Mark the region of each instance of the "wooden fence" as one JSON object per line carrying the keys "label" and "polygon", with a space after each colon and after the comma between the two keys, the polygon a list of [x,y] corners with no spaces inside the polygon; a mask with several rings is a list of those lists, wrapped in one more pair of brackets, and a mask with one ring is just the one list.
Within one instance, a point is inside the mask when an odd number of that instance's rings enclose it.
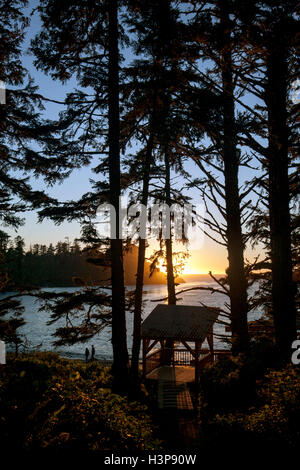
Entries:
{"label": "wooden fence", "polygon": [[[171,365],[178,366],[190,366],[194,367],[195,363],[195,360],[191,352],[186,349],[174,349],[172,354],[171,361]],[[146,357],[145,372],[146,375],[153,371],[155,369],[163,365],[163,359],[166,355],[166,347],[164,350],[160,349],[155,350],[150,354]],[[214,350],[213,356],[210,351],[206,349],[200,350],[199,359],[199,365],[200,371],[208,363],[214,362],[220,358],[230,354],[230,351],[222,350]]]}

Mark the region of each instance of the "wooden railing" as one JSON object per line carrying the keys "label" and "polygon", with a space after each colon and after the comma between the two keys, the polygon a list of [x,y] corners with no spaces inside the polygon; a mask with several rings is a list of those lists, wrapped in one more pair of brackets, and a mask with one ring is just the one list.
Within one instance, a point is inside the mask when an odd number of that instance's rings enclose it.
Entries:
{"label": "wooden railing", "polygon": [[[189,366],[195,366],[195,360],[191,352],[186,349],[173,349],[173,356],[170,365]],[[146,357],[145,372],[146,375],[155,369],[163,365],[163,357],[166,357],[167,348],[164,348],[164,353],[162,349],[155,350],[150,354]],[[230,354],[230,351],[222,350],[214,350],[213,356],[208,349],[203,349],[199,351],[199,370],[203,369],[207,364],[214,362],[218,359],[225,356]]]}
{"label": "wooden railing", "polygon": [[176,365],[186,365],[190,366],[192,364],[193,358],[192,354],[186,349],[174,349],[173,358],[173,363]]}
{"label": "wooden railing", "polygon": [[[190,351],[186,349],[174,349],[173,361],[175,365],[182,365],[193,366],[194,364],[194,358]],[[206,357],[205,361],[209,362],[208,357],[210,358],[210,362],[214,362],[221,357],[223,357],[230,354],[230,351],[222,350],[214,350],[213,357],[212,359],[210,351],[206,349],[201,349],[200,352],[199,357],[199,361],[202,361]]]}

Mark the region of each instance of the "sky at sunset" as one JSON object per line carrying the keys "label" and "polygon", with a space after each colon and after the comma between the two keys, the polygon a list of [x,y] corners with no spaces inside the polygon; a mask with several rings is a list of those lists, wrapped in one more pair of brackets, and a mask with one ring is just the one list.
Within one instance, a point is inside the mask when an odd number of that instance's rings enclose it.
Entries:
{"label": "sky at sunset", "polygon": [[[67,236],[71,241],[80,236],[80,228],[78,223],[65,223],[59,226],[55,226],[51,221],[47,220],[42,223],[37,223],[37,215],[34,213],[25,213],[25,225],[19,229],[17,233],[11,229],[3,228],[12,236],[21,235],[25,240],[27,249],[32,244],[38,243],[43,244],[55,243],[58,241],[63,241]],[[226,249],[222,247],[211,240],[206,236],[203,241],[200,241],[197,245],[197,240],[194,240],[190,251],[190,256],[187,261],[184,273],[207,273],[210,269],[215,273],[223,273],[227,267]],[[63,100],[66,93],[72,91],[76,84],[75,80],[69,81],[67,85],[62,85],[40,71],[37,71],[32,64],[33,58],[25,53],[28,48],[31,38],[39,31],[40,23],[37,14],[32,17],[31,26],[24,47],[24,56],[23,61],[34,81],[40,88],[40,93],[47,97],[58,100]],[[32,182],[33,188],[39,190],[44,189],[50,196],[54,196],[59,200],[64,201],[77,199],[89,189],[89,179],[96,176],[91,173],[90,168],[82,168],[82,169],[74,171],[70,178],[60,185],[56,185],[51,188],[46,188],[41,180],[36,180]],[[45,113],[46,118],[56,118],[62,107],[52,103],[47,103]],[[192,199],[193,204],[200,204],[200,191],[194,188],[189,190],[188,194]],[[191,172],[194,177],[199,176],[197,170],[192,162],[186,165],[187,170]],[[250,179],[248,171],[242,170],[242,180]],[[29,12],[36,2],[32,1],[27,11]]]}

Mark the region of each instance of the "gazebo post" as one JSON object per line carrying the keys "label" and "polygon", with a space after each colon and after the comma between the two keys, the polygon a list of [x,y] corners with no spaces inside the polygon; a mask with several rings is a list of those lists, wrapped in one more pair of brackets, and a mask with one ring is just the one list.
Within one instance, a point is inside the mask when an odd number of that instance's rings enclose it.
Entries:
{"label": "gazebo post", "polygon": [[146,347],[146,338],[143,338],[143,377],[147,376],[146,375],[146,352],[147,354]]}
{"label": "gazebo post", "polygon": [[164,365],[164,340],[163,340],[158,341],[160,342],[161,347],[160,362],[160,366]]}
{"label": "gazebo post", "polygon": [[195,341],[195,381],[196,391],[196,395],[198,398],[199,380],[199,342],[197,341]]}
{"label": "gazebo post", "polygon": [[208,334],[207,339],[211,355],[212,360],[210,361],[213,362],[214,362],[214,348],[213,331],[213,326],[212,326]]}
{"label": "gazebo post", "polygon": [[172,343],[172,347],[171,362],[171,366],[172,364],[174,368],[175,366],[175,341],[173,341]]}

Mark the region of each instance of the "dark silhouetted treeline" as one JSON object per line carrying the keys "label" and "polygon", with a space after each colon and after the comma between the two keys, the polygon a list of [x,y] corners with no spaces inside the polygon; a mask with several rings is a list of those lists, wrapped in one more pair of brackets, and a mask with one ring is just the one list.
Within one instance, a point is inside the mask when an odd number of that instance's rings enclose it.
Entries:
{"label": "dark silhouetted treeline", "polygon": [[[7,274],[9,280],[5,290],[10,290],[16,287],[28,286],[43,287],[64,287],[86,285],[98,285],[110,280],[110,272],[109,268],[98,266],[88,262],[95,254],[89,250],[82,248],[76,240],[74,243],[64,242],[59,242],[54,246],[51,242],[49,245],[35,244],[31,246],[28,250],[24,249],[24,240],[19,236],[10,242],[8,235],[1,231],[0,238],[1,251],[4,255],[3,267]],[[135,284],[135,278],[137,259],[137,247],[132,246],[125,256],[125,280],[126,284]],[[145,267],[146,274],[145,279],[146,283],[165,283],[165,275],[158,271],[149,278],[150,270],[147,261]]]}

